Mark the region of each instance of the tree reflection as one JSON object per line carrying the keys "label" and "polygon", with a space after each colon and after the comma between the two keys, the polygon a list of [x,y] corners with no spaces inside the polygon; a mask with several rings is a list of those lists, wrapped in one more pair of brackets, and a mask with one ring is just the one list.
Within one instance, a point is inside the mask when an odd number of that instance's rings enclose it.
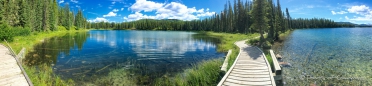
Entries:
{"label": "tree reflection", "polygon": [[34,46],[34,49],[29,51],[25,58],[24,63],[27,65],[31,65],[50,64],[56,64],[58,56],[61,55],[69,55],[71,50],[81,50],[86,40],[89,35],[87,32],[78,32],[74,33],[67,33],[66,35],[59,37],[54,37],[47,39],[43,40],[43,42],[38,44]]}

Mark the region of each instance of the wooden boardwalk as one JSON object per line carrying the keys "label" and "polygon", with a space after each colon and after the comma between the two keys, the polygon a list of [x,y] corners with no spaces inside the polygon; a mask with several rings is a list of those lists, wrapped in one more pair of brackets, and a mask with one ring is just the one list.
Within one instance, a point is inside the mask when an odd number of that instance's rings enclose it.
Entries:
{"label": "wooden boardwalk", "polygon": [[218,86],[276,86],[275,83],[271,70],[270,66],[263,53],[263,52],[256,47],[250,46],[246,44],[245,45],[245,41],[239,41],[234,44],[236,45],[240,48],[240,52],[237,58],[232,66],[219,83]]}
{"label": "wooden boardwalk", "polygon": [[18,65],[16,58],[13,57],[10,50],[6,47],[4,45],[0,44],[0,86],[30,86],[30,85],[25,77],[23,72],[22,71],[21,66]]}

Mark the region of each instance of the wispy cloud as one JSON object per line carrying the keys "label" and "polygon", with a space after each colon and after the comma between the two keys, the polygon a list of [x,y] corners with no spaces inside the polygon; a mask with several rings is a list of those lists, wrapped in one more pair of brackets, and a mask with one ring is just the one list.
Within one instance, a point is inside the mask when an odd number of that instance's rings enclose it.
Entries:
{"label": "wispy cloud", "polygon": [[88,22],[109,22],[109,20],[104,18],[98,17],[97,18],[88,20]]}
{"label": "wispy cloud", "polygon": [[58,2],[59,4],[64,3],[64,0],[61,0]]}
{"label": "wispy cloud", "polygon": [[75,0],[69,0],[74,3],[79,3],[79,1]]}
{"label": "wispy cloud", "polygon": [[331,10],[332,15],[341,14],[345,14],[349,12],[344,11],[336,12],[332,10],[332,12]]}

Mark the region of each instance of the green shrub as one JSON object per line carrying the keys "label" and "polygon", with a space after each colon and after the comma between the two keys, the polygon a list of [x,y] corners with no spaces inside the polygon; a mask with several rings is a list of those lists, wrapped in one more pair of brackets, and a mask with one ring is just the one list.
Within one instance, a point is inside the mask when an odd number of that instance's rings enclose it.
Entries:
{"label": "green shrub", "polygon": [[31,32],[30,28],[26,27],[25,28],[21,27],[14,27],[12,30],[13,33],[14,31],[14,36],[26,36],[31,34]]}
{"label": "green shrub", "polygon": [[58,26],[58,29],[56,30],[61,31],[67,31],[67,29],[63,26]]}
{"label": "green shrub", "polygon": [[0,27],[0,40],[3,41],[4,39],[9,41],[13,41],[14,33],[11,28],[11,27],[6,24],[1,24]]}
{"label": "green shrub", "polygon": [[256,46],[259,42],[259,38],[256,38],[248,40],[248,44]]}

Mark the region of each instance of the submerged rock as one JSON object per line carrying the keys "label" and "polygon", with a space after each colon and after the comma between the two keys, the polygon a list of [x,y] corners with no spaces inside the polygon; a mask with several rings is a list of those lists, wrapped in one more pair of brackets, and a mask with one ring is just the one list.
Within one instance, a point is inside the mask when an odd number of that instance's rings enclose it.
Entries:
{"label": "submerged rock", "polygon": [[276,54],[276,58],[281,59],[283,58],[280,54]]}
{"label": "submerged rock", "polygon": [[282,67],[291,67],[292,65],[290,63],[286,62],[279,62],[279,65]]}

